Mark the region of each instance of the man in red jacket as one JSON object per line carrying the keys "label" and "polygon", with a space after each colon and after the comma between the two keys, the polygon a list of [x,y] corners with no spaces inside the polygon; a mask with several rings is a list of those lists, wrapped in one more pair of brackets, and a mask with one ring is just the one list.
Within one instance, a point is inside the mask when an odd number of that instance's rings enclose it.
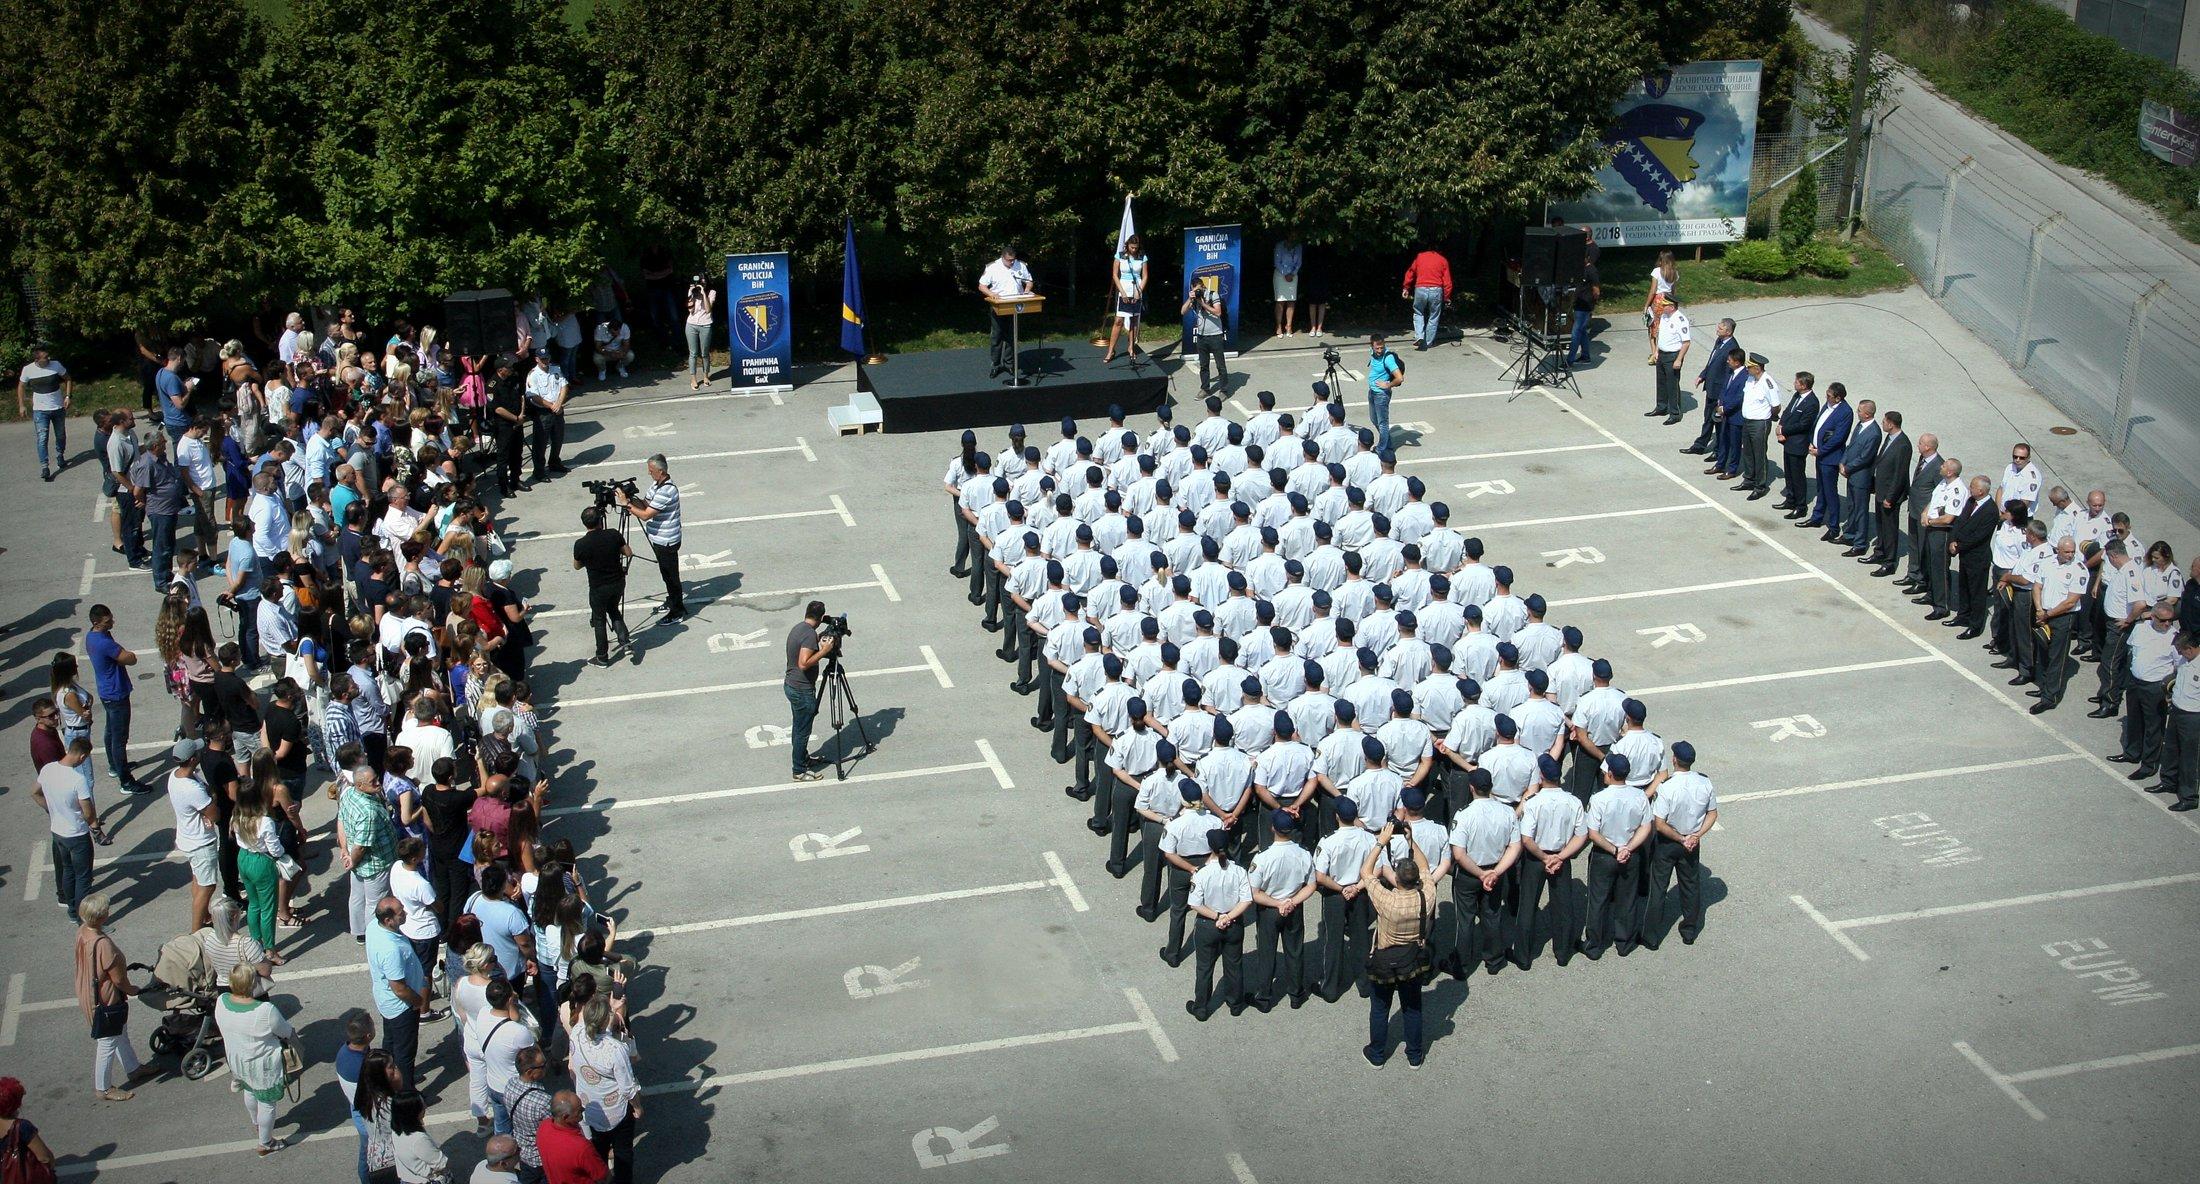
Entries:
{"label": "man in red jacket", "polygon": [[550,1117],[541,1121],[537,1129],[536,1143],[546,1184],[601,1184],[608,1172],[607,1163],[595,1148],[581,1122],[583,1111],[582,1103],[573,1091],[559,1091],[552,1100]]}
{"label": "man in red jacket", "polygon": [[1435,250],[1424,248],[1416,255],[1404,274],[1401,296],[1412,301],[1414,333],[1417,351],[1424,351],[1435,344],[1441,312],[1452,296],[1452,278],[1448,260]]}

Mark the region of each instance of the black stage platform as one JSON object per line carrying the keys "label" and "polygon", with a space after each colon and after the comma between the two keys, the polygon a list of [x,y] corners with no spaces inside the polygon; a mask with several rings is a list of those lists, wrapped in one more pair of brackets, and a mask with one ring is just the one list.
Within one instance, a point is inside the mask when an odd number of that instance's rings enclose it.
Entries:
{"label": "black stage platform", "polygon": [[990,352],[985,348],[933,351],[893,355],[880,365],[860,365],[861,385],[878,399],[883,415],[882,430],[889,432],[922,432],[1017,423],[1050,424],[1066,416],[1082,419],[1103,416],[1112,404],[1133,415],[1157,410],[1168,394],[1168,375],[1176,366],[1173,341],[1157,362],[1144,353],[1135,367],[1122,355],[1103,367],[1103,349],[1081,341],[1051,341],[1022,347],[1026,384],[1011,388],[1001,379],[988,379]]}

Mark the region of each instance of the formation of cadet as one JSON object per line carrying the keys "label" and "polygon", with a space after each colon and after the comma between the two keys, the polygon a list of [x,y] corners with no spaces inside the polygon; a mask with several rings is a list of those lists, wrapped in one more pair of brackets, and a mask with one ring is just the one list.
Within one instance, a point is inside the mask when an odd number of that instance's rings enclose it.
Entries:
{"label": "formation of cadet", "polygon": [[[1195,961],[1194,1016],[1342,997],[1361,977],[1373,916],[1358,883],[1364,858],[1387,821],[1396,828],[1390,860],[1407,859],[1410,840],[1452,890],[1433,932],[1437,965],[1455,976],[1529,965],[1544,936],[1558,962],[1657,945],[1669,886],[1679,884],[1678,933],[1692,943],[1703,926],[1699,845],[1717,818],[1715,793],[1686,741],[1667,747],[1604,660],[1585,657],[1581,630],[1549,624],[1542,596],[1515,594],[1510,568],[1485,562],[1482,542],[1449,526],[1449,512],[1317,382],[1311,406],[1291,415],[1261,391],[1259,413],[1239,424],[1210,396],[1200,423],[1179,425],[1164,405],[1157,428],[1141,436],[1112,408],[1107,427],[1088,439],[1066,418],[1058,441],[1041,449],[1018,424],[996,457],[967,430],[944,478],[958,540],[952,565],[1016,673],[1011,689],[1036,699],[1031,726],[1051,736],[1051,756],[1073,772],[1065,794],[1091,806],[1088,829],[1107,840],[1107,871],[1122,879],[1139,869],[1139,917],[1167,923],[1165,962]],[[1319,901],[1311,951],[1306,914]],[[1586,852],[1586,892],[1573,869]]]}

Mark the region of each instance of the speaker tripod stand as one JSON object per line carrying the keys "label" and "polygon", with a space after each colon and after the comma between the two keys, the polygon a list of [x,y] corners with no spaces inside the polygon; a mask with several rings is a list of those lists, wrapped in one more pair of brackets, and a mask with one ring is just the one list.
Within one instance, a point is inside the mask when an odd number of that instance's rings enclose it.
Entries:
{"label": "speaker tripod stand", "polygon": [[1501,376],[1511,381],[1514,391],[1508,398],[1508,404],[1538,386],[1571,390],[1579,400],[1581,392],[1567,357],[1568,350],[1564,338],[1538,332],[1525,320],[1525,282],[1516,298],[1516,323],[1520,331],[1514,358]]}

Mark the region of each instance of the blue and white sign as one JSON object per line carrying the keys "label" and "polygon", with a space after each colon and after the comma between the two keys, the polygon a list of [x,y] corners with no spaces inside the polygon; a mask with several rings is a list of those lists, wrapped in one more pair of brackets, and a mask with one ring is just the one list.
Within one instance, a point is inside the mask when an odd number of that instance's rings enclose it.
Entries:
{"label": "blue and white sign", "polygon": [[790,308],[790,266],[787,252],[727,255],[726,276],[732,387],[737,390],[789,390],[793,389]]}
{"label": "blue and white sign", "polygon": [[[1184,233],[1184,290],[1188,296],[1195,284],[1206,287],[1222,304],[1229,352],[1233,354],[1239,349],[1238,329],[1242,287],[1241,276],[1242,225],[1230,225],[1187,228]],[[1193,335],[1193,319],[1188,313],[1183,321],[1185,338],[1188,343]]]}

